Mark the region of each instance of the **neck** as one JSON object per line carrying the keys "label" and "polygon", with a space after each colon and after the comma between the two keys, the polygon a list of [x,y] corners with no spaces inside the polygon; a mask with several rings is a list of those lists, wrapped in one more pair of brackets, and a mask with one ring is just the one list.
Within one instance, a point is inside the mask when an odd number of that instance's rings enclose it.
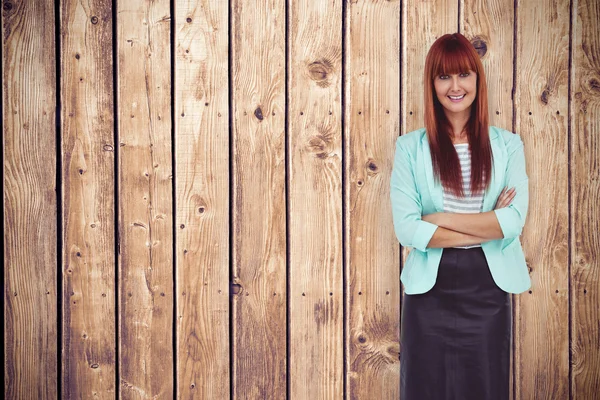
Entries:
{"label": "neck", "polygon": [[451,127],[452,134],[451,138],[455,141],[464,139],[468,136],[464,130],[469,119],[469,110],[465,110],[465,112],[459,113],[446,113],[446,117]]}

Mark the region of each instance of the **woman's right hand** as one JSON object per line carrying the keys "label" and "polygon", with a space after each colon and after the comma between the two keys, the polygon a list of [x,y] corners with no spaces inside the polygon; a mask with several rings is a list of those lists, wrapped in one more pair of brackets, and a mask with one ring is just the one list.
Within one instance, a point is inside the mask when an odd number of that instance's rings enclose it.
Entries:
{"label": "woman's right hand", "polygon": [[494,210],[506,207],[508,207],[514,198],[514,197],[516,195],[516,191],[514,187],[508,190],[506,186],[502,191],[497,200]]}

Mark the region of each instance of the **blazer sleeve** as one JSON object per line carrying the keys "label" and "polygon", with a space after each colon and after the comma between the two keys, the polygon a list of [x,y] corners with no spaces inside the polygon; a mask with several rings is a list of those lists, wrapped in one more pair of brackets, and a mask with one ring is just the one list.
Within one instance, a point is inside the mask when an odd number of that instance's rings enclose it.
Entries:
{"label": "blazer sleeve", "polygon": [[507,146],[508,160],[506,172],[506,186],[509,188],[514,187],[516,191],[516,195],[509,206],[494,210],[505,239],[508,239],[520,236],[527,217],[529,196],[528,187],[528,177],[526,172],[526,168],[524,152],[524,146],[521,138],[519,134],[514,134]]}
{"label": "blazer sleeve", "polygon": [[404,246],[409,246],[423,252],[428,251],[427,246],[430,240],[438,226],[421,219],[422,215],[422,207],[418,191],[413,172],[413,165],[408,150],[404,148],[403,144],[402,135],[396,140],[396,147],[393,170],[391,176],[390,183],[391,187],[390,191],[393,219],[394,230],[398,240]]}

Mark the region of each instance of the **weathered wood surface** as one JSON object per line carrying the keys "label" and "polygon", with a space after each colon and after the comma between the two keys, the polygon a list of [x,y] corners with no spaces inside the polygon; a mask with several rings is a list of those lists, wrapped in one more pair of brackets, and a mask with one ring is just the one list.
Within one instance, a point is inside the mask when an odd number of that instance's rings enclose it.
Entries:
{"label": "weathered wood surface", "polygon": [[24,2],[4,1],[2,9],[2,125],[3,159],[4,287],[4,392],[8,399],[55,399],[58,395],[57,334],[58,293],[57,282],[57,202],[56,82],[55,17],[53,1],[48,0]]}
{"label": "weathered wood surface", "polygon": [[[598,234],[598,223],[600,219],[600,169],[599,165],[600,151],[600,31],[600,2],[593,0],[581,0],[576,2],[577,8],[572,11],[571,74],[570,113],[571,147],[571,177],[570,181],[571,201],[570,279],[570,287],[571,352],[571,384],[572,398],[576,400],[592,399],[600,393],[600,240]],[[567,323],[561,319],[560,324]]]}
{"label": "weathered wood surface", "polygon": [[343,394],[343,278],[342,205],[342,94],[342,2],[338,0],[325,2],[303,1],[287,1],[288,11],[289,46],[288,65],[289,88],[288,97],[288,168],[289,296],[289,373],[291,398],[306,399],[310,398],[327,399],[341,398]]}
{"label": "weathered wood surface", "polygon": [[396,138],[400,133],[400,2],[372,2],[363,0],[347,4],[345,30],[345,113],[346,119],[344,136],[346,155],[345,193],[346,235],[346,266],[347,320],[346,343],[347,397],[351,399],[399,399],[399,377],[400,301],[401,291],[399,278],[400,268],[399,246],[393,230],[389,189],[389,177],[392,169]]}
{"label": "weathered wood surface", "polygon": [[[512,99],[514,56],[513,46],[514,42],[514,3],[503,0],[491,0],[484,3],[474,0],[462,0],[460,6],[459,24],[461,33],[467,37],[476,49],[483,64],[488,92],[489,124],[513,131],[513,97]],[[511,345],[510,366],[510,400],[514,395],[513,387],[514,361],[513,341]],[[511,302],[514,317],[514,296],[511,296]],[[514,334],[511,338],[514,342]]]}
{"label": "weathered wood surface", "polygon": [[62,250],[63,270],[62,304],[63,314],[63,330],[62,399],[116,396],[116,386],[115,233],[115,170],[113,60],[112,53],[112,6],[110,1],[98,0],[83,4],[73,0],[63,0],[61,4],[60,27],[61,33],[61,108],[62,206],[63,246]]}
{"label": "weathered wood surface", "polygon": [[[591,0],[522,2],[458,0],[383,3],[370,1],[284,2],[120,1],[62,2],[5,0],[2,9],[2,89],[5,357],[5,398],[76,398],[89,396],[135,398],[230,398],[308,398],[397,398],[399,393],[400,270],[403,255],[393,234],[388,189],[396,136],[423,126],[423,69],[427,48],[442,34],[461,31],[479,48],[488,81],[491,124],[519,133],[524,140],[530,184],[530,209],[522,240],[533,283],[532,291],[514,297],[514,398],[590,398],[600,391],[598,223],[598,132],[600,65],[599,3]],[[56,97],[63,103],[57,116]]]}
{"label": "weathered wood surface", "polygon": [[286,399],[287,366],[286,319],[286,231],[285,82],[285,2],[257,1],[251,4],[246,1],[234,0],[232,6],[231,48],[233,64],[232,77],[233,149],[231,163],[233,169],[232,196],[233,227],[232,234],[233,256],[233,281],[237,292],[232,298],[233,327],[232,344],[233,398],[266,399]]}
{"label": "weathered wood surface", "polygon": [[514,129],[523,139],[529,179],[529,209],[522,242],[532,281],[531,291],[515,296],[514,318],[515,368],[515,399],[552,398],[569,399],[569,272],[569,223],[568,118],[569,24],[569,1],[549,1],[519,2],[516,21],[515,110]]}
{"label": "weathered wood surface", "polygon": [[229,288],[230,244],[229,219],[229,170],[230,154],[229,150],[228,19],[228,2],[183,1],[178,0],[175,5],[175,135],[176,217],[177,358],[177,398],[224,399],[229,398],[230,386]]}
{"label": "weathered wood surface", "polygon": [[118,114],[118,201],[119,257],[118,316],[119,394],[120,398],[172,397],[174,383],[173,366],[174,358],[172,341],[173,313],[173,223],[171,140],[170,8],[168,0],[150,2],[117,2],[117,36],[115,40],[117,51],[116,63]]}

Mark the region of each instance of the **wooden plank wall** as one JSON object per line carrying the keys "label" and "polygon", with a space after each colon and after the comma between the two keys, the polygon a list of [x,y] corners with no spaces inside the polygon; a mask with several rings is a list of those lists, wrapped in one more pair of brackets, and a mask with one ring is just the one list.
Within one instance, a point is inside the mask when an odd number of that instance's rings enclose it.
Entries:
{"label": "wooden plank wall", "polygon": [[592,0],[549,1],[461,0],[406,1],[334,0],[328,2],[247,0],[216,1],[4,0],[2,10],[2,105],[5,398],[108,398],[261,398],[394,399],[399,397],[400,271],[408,250],[400,248],[393,232],[388,189],[396,136],[423,126],[422,73],[427,49],[440,34],[458,31],[469,37],[481,56],[487,75],[491,124],[519,133],[524,140],[530,186],[530,209],[522,240],[533,284],[530,291],[513,297],[514,319],[511,395],[513,399],[592,399],[600,390],[600,239],[598,235],[600,179],[600,2]]}

